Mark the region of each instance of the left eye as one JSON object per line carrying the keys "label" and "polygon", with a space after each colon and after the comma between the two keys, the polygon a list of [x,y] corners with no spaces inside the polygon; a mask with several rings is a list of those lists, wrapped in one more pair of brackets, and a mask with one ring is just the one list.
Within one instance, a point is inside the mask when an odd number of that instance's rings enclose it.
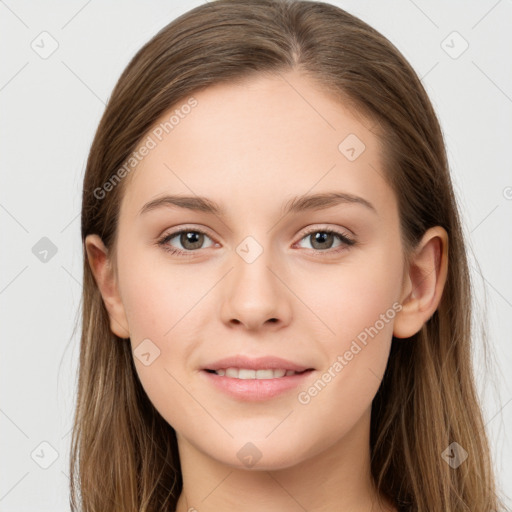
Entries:
{"label": "left eye", "polygon": [[300,241],[310,239],[311,241],[312,249],[316,249],[322,251],[331,249],[335,238],[337,238],[342,242],[338,245],[342,246],[346,245],[350,246],[355,244],[355,241],[344,234],[337,231],[331,230],[319,230],[317,229],[306,234]]}

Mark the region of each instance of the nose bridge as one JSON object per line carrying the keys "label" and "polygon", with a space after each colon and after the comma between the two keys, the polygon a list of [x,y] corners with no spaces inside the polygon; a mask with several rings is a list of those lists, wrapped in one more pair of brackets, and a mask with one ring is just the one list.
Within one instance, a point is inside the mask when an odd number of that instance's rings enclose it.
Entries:
{"label": "nose bridge", "polygon": [[[272,258],[276,263],[276,259],[272,257],[272,251],[269,245],[269,238],[267,237],[263,240],[260,234],[257,240],[255,236],[249,235],[242,240],[235,249],[236,255],[233,255],[233,263],[235,267],[233,271],[232,280],[237,292],[242,292],[243,298],[239,293],[239,300],[243,300],[247,303],[256,303],[267,295],[275,296],[277,292],[275,289],[275,277],[269,269],[272,265]],[[255,298],[251,301],[251,294]]]}
{"label": "nose bridge", "polygon": [[286,321],[289,310],[285,288],[274,273],[279,273],[279,265],[270,245],[270,237],[265,235],[248,235],[235,248],[232,260],[233,269],[227,277],[227,287],[223,307],[223,316],[225,321],[237,321],[251,327],[255,327],[271,319]]}

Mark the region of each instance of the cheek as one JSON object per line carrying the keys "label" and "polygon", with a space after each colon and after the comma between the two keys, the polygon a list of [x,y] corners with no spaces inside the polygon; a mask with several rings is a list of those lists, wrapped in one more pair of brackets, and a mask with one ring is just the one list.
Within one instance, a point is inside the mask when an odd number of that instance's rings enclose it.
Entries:
{"label": "cheek", "polygon": [[184,367],[195,347],[195,339],[199,339],[194,316],[200,308],[199,299],[204,293],[203,286],[194,286],[194,272],[183,272],[183,267],[176,267],[171,271],[171,267],[164,264],[150,264],[135,253],[128,259],[119,263],[119,272],[120,280],[123,284],[121,292],[129,326],[131,342],[136,372],[149,400],[171,426],[181,425],[178,418],[192,419],[195,414],[200,415],[200,410],[190,409],[190,395],[186,392],[190,387]]}
{"label": "cheek", "polygon": [[168,263],[161,255],[154,257],[155,250],[150,250],[133,251],[128,258],[119,261],[119,274],[122,285],[121,292],[133,342],[152,337],[164,343],[180,326],[183,319],[187,324],[193,316],[194,307],[208,288],[198,277],[198,273],[189,267]]}
{"label": "cheek", "polygon": [[[304,269],[294,275],[295,290],[304,303],[317,315],[327,344],[331,350],[341,350],[360,334],[377,323],[378,330],[383,332],[383,338],[390,336],[401,287],[402,265],[401,260],[396,257],[396,249],[380,247],[374,251],[348,258],[333,265],[318,266],[314,274],[314,280],[311,279],[311,269]],[[310,313],[307,317],[314,323],[314,317]],[[384,314],[384,326],[381,320]]]}
{"label": "cheek", "polygon": [[[313,386],[305,390],[299,401],[308,409],[310,405],[320,416],[329,414],[335,418],[339,426],[350,418],[357,418],[368,408],[379,386],[387,364],[392,337],[394,319],[401,306],[397,301],[401,287],[402,265],[395,249],[382,248],[365,258],[348,260],[336,267],[326,268],[315,275],[315,288],[306,282],[299,293],[322,321],[322,335],[318,342],[324,355],[324,366]],[[339,408],[332,408],[334,404],[339,404]],[[304,282],[299,276],[297,282]]]}

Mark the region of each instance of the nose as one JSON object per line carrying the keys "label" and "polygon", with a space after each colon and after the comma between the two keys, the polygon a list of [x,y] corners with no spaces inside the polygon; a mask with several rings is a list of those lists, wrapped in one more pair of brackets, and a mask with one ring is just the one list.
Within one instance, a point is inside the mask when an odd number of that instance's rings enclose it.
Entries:
{"label": "nose", "polygon": [[254,261],[244,258],[235,252],[232,259],[233,267],[225,278],[222,295],[223,299],[221,310],[222,321],[229,326],[242,326],[248,330],[255,331],[263,328],[277,330],[289,324],[292,311],[290,302],[292,296],[285,283],[290,279],[269,251],[264,250]]}

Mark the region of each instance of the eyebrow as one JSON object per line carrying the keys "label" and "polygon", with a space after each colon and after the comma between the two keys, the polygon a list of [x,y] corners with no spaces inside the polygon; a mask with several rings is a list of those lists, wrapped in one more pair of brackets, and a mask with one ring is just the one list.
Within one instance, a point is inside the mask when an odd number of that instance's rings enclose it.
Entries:
{"label": "eyebrow", "polygon": [[[293,197],[284,204],[280,213],[284,216],[290,213],[326,209],[341,204],[359,204],[376,213],[376,209],[370,202],[363,198],[355,195],[343,192],[328,192],[309,195],[305,195]],[[139,215],[149,212],[162,207],[177,207],[200,212],[208,213],[221,217],[225,217],[225,210],[216,203],[205,197],[200,196],[166,195],[150,201],[141,208]]]}

